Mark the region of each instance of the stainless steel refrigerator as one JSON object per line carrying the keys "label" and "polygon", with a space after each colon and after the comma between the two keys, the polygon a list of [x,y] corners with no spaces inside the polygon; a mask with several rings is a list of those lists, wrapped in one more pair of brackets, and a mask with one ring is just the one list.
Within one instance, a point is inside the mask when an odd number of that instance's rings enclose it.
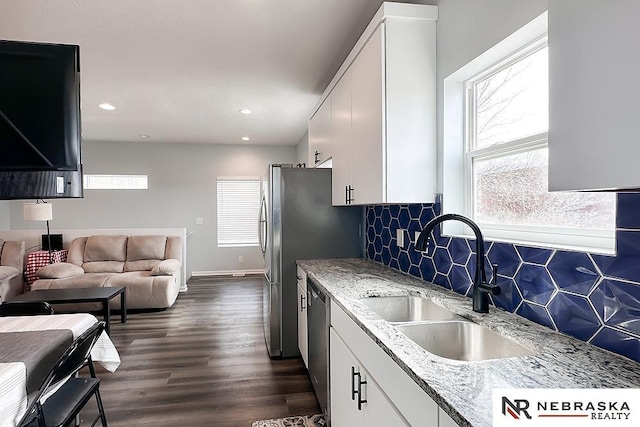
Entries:
{"label": "stainless steel refrigerator", "polygon": [[267,349],[271,357],[291,357],[299,355],[297,335],[296,259],[305,259],[361,257],[363,253],[364,215],[362,207],[332,207],[331,202],[331,169],[296,168],[289,165],[269,165],[262,182],[262,197],[259,224],[260,245],[265,264],[263,303],[264,330]]}

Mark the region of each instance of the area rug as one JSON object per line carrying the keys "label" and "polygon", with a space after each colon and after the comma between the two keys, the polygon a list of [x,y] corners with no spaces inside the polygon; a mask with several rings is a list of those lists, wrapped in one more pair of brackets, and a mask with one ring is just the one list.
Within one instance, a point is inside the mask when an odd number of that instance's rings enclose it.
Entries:
{"label": "area rug", "polygon": [[323,415],[317,414],[316,415],[298,416],[275,419],[256,421],[252,423],[252,427],[302,427],[326,427],[326,421]]}

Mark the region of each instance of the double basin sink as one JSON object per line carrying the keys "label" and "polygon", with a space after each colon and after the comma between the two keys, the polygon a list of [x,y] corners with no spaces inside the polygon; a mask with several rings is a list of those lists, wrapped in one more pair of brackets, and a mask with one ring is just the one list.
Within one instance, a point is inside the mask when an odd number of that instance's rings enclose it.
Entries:
{"label": "double basin sink", "polygon": [[458,315],[426,298],[411,296],[394,296],[392,297],[371,297],[359,299],[362,303],[392,325],[425,350],[440,357],[461,361],[478,361],[535,355],[537,353],[487,328]]}

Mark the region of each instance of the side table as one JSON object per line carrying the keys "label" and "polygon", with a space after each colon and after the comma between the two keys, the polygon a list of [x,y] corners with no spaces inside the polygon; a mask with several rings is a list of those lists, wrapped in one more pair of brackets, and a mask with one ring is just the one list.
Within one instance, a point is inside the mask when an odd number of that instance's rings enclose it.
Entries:
{"label": "side table", "polygon": [[41,268],[52,263],[56,263],[65,262],[67,257],[67,250],[47,251],[40,250],[38,251],[34,251],[27,254],[27,260],[25,269],[26,287],[25,292],[30,291],[31,284],[37,279],[36,272]]}

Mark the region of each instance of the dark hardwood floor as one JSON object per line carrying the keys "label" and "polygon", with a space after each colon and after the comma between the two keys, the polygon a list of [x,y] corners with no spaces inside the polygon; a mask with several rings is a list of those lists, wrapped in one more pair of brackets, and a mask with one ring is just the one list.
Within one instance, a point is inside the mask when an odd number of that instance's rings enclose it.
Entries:
{"label": "dark hardwood floor", "polygon": [[127,324],[120,324],[114,316],[111,337],[121,355],[122,363],[115,373],[109,373],[100,368],[97,373],[101,380],[101,391],[109,426],[250,426],[254,420],[320,413],[308,375],[300,358],[273,360],[268,357],[263,337],[261,278],[200,278],[189,281],[189,291],[181,294],[173,307],[165,311],[129,314]]}

